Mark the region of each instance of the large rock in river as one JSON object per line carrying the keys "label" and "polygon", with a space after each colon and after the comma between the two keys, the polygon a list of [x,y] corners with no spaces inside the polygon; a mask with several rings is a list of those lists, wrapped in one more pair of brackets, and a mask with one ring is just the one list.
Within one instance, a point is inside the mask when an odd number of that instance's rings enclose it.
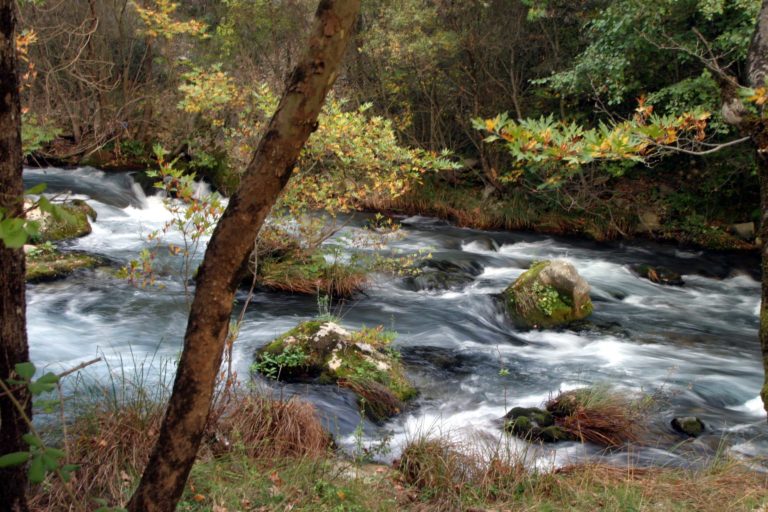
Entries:
{"label": "large rock in river", "polygon": [[348,331],[332,321],[306,321],[274,340],[258,352],[252,370],[274,379],[292,382],[308,382],[320,384],[335,384],[349,389],[358,395],[362,407],[371,420],[381,422],[401,412],[405,402],[415,397],[417,392],[406,377],[399,355],[388,346],[391,338],[381,327],[354,331]]}
{"label": "large rock in river", "polygon": [[593,305],[589,296],[590,288],[588,284],[578,273],[573,265],[562,260],[536,262],[503,292],[506,306],[514,322],[521,327],[530,328],[551,328],[566,325],[572,322],[586,318],[593,312]]}
{"label": "large rock in river", "polygon": [[[34,242],[52,242],[85,236],[92,232],[90,221],[96,221],[96,211],[83,200],[75,199],[57,205],[63,213],[60,218],[36,208],[28,212],[27,219],[39,222],[41,232],[34,238]],[[25,203],[28,208],[32,203]]]}

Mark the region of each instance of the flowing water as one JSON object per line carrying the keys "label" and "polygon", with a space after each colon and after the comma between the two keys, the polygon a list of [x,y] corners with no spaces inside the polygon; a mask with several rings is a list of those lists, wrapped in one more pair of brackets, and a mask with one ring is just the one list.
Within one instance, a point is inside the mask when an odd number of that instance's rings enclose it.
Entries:
{"label": "flowing water", "polygon": [[[631,392],[658,393],[662,399],[651,420],[658,442],[625,452],[598,453],[575,443],[563,443],[536,453],[543,459],[565,464],[585,455],[641,464],[687,465],[707,457],[723,446],[736,455],[755,460],[768,455],[768,430],[758,393],[763,378],[757,337],[759,296],[758,257],[708,253],[646,243],[603,244],[513,232],[486,232],[457,228],[433,218],[404,218],[404,236],[390,245],[408,251],[431,249],[434,261],[449,261],[480,274],[466,286],[440,291],[417,290],[404,279],[377,275],[361,298],[333,308],[347,328],[382,324],[400,334],[395,344],[401,350],[410,375],[421,393],[413,407],[382,427],[364,421],[364,442],[390,435],[394,456],[404,441],[419,432],[486,433],[498,436],[502,415],[514,405],[537,406],[557,391],[598,383],[610,383]],[[67,192],[87,200],[99,214],[91,235],[64,243],[64,249],[92,252],[108,259],[113,267],[82,271],[60,281],[28,286],[28,317],[31,357],[37,365],[63,369],[100,355],[126,369],[145,358],[177,358],[186,322],[185,289],[174,279],[161,280],[164,289],[138,289],[114,276],[114,269],[132,259],[145,244],[142,235],[160,227],[170,217],[160,197],[146,195],[130,175],[85,168],[74,170],[26,170],[26,185],[48,182],[48,193]],[[590,323],[575,330],[519,331],[504,317],[497,295],[535,260],[566,257],[591,284],[595,311]],[[235,350],[235,367],[245,379],[256,348],[319,312],[316,297],[257,292],[248,310]],[[352,434],[361,421],[354,395],[334,386],[289,385],[279,388],[279,393],[300,395],[314,402],[341,444],[351,449],[359,439]],[[663,265],[684,274],[685,287],[656,285],[633,274],[630,266],[641,263]],[[677,416],[698,415],[708,427],[705,436],[686,444],[671,430],[668,421]],[[89,370],[105,379],[106,364]],[[362,219],[351,222],[346,231],[355,231]]]}

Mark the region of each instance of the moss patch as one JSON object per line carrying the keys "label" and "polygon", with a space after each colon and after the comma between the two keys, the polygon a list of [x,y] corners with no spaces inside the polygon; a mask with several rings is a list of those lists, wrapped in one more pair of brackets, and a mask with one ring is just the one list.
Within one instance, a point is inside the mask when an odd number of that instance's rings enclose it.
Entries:
{"label": "moss patch", "polygon": [[417,392],[407,378],[398,353],[389,347],[392,337],[380,327],[353,331],[348,331],[330,321],[310,321],[303,323],[274,340],[259,351],[252,369],[256,372],[276,380],[325,384],[335,384],[353,390],[358,396],[362,407],[370,419],[380,422],[401,412],[405,403],[416,396]]}
{"label": "moss patch", "polygon": [[37,251],[33,250],[27,255],[26,264],[27,268],[26,281],[32,283],[59,279],[67,276],[79,269],[92,268],[102,265],[104,261],[97,257],[83,253],[71,252],[63,253],[55,249],[50,250],[44,250]]}

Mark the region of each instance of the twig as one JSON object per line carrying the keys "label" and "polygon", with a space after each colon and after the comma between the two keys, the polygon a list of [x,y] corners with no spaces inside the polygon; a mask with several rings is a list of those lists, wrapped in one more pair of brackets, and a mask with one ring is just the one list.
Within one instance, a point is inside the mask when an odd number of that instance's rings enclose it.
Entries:
{"label": "twig", "polygon": [[700,151],[691,150],[679,147],[680,146],[672,146],[660,144],[653,144],[656,148],[666,149],[686,154],[697,156],[701,156],[715,153],[725,148],[743,143],[750,140],[751,136],[747,136],[717,145],[708,150]]}
{"label": "twig", "polygon": [[59,379],[63,378],[83,369],[87,367],[102,361],[101,356],[92,360],[84,362],[70,369],[58,374]]}

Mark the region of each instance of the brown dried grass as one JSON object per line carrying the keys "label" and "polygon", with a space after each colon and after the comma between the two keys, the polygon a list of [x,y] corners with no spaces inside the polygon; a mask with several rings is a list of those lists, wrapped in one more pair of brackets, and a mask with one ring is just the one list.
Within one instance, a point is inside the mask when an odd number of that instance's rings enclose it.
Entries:
{"label": "brown dried grass", "polygon": [[547,493],[560,499],[566,500],[573,496],[579,496],[581,500],[589,501],[591,495],[609,495],[617,490],[629,490],[637,495],[637,500],[643,502],[646,510],[694,510],[704,512],[719,512],[727,510],[753,510],[752,502],[765,501],[768,496],[768,475],[751,470],[737,461],[724,459],[714,461],[703,470],[687,470],[656,468],[619,467],[598,463],[588,463],[571,465],[560,468],[550,475],[538,490],[542,494]]}
{"label": "brown dried grass", "polygon": [[508,450],[508,446],[500,444],[495,440],[482,437],[459,442],[447,435],[435,437],[420,436],[407,444],[400,457],[394,464],[401,474],[404,482],[421,492],[428,502],[424,510],[466,510],[465,503],[470,502],[492,503],[514,495],[518,490],[518,485],[528,474],[525,467],[513,452]]}
{"label": "brown dried grass", "polygon": [[[78,464],[81,468],[74,472],[68,488],[56,477],[49,478],[45,485],[35,487],[30,498],[31,510],[45,512],[98,509],[95,499],[104,500],[112,505],[124,506],[148,459],[159,433],[163,412],[162,405],[142,401],[140,406],[124,405],[114,409],[110,403],[94,408],[88,414],[76,418],[68,428],[68,463]],[[295,398],[278,400],[250,393],[234,391],[226,399],[221,397],[215,405],[203,444],[198,454],[198,460],[208,460],[234,449],[257,461],[273,462],[279,459],[306,458],[318,458],[327,453],[332,439],[325,431],[313,405]],[[71,507],[70,492],[82,502]]]}
{"label": "brown dried grass", "polygon": [[645,429],[642,420],[642,410],[626,397],[619,393],[601,386],[597,387],[566,391],[548,401],[545,406],[555,417],[555,423],[582,442],[590,442],[599,446],[616,447],[639,441]]}
{"label": "brown dried grass", "polygon": [[323,428],[314,405],[294,397],[287,400],[277,400],[255,394],[242,394],[225,406],[214,429],[210,429],[212,436],[229,443],[236,443],[250,458],[261,459],[296,458],[303,457],[315,458],[326,454],[331,444],[331,437]]}

